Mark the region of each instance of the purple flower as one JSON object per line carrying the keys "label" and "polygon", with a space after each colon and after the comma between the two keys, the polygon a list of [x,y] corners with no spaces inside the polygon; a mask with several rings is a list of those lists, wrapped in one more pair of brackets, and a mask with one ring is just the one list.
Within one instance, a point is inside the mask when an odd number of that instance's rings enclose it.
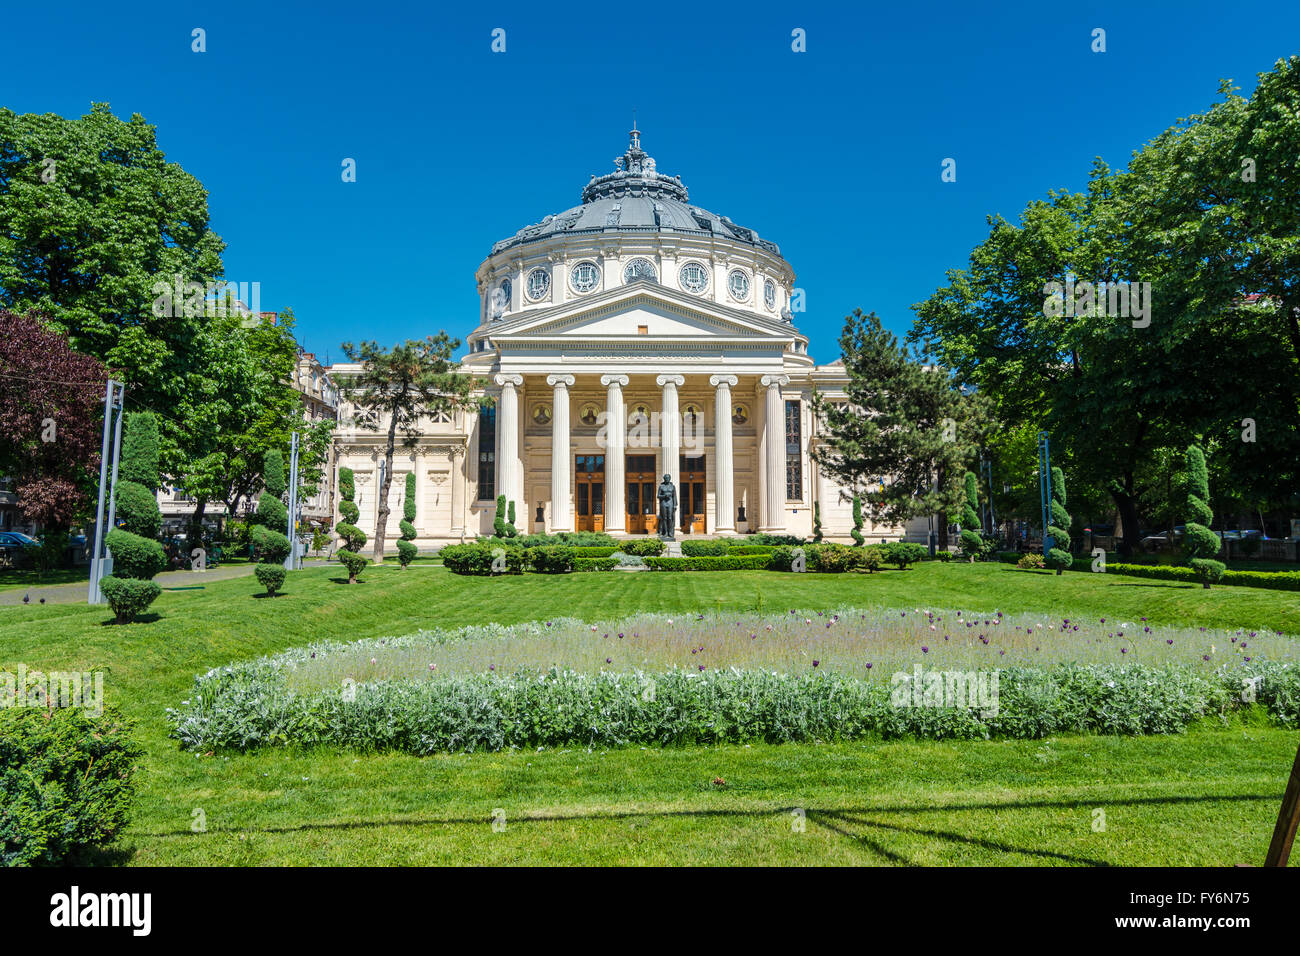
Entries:
{"label": "purple flower", "polygon": [[868,670],[872,668],[872,666],[873,666],[871,662],[869,662],[865,665]]}
{"label": "purple flower", "polygon": [[928,647],[928,646],[923,645],[922,648],[923,653],[928,653],[929,648]]}
{"label": "purple flower", "polygon": [[608,664],[612,663],[612,659],[608,657],[606,659],[606,663]]}
{"label": "purple flower", "polygon": [[1167,639],[1167,644],[1172,646],[1174,642],[1173,639]]}
{"label": "purple flower", "polygon": [[702,666],[702,664],[698,666],[699,671],[703,671],[705,669],[703,664]]}
{"label": "purple flower", "polygon": [[819,666],[819,660],[814,659],[811,665],[815,668]]}

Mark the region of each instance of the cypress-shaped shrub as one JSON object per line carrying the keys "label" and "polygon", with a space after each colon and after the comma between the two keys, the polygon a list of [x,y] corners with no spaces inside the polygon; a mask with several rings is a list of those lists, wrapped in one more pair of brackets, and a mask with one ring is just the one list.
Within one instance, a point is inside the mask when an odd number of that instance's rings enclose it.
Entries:
{"label": "cypress-shaped shrub", "polygon": [[339,484],[341,499],[339,507],[340,515],[345,519],[336,525],[335,530],[344,546],[337,554],[339,560],[349,573],[349,584],[356,583],[358,575],[367,563],[367,559],[358,553],[365,544],[368,536],[353,524],[359,516],[359,507],[354,503],[355,491],[355,481],[352,469],[344,467],[339,469]]}
{"label": "cypress-shaped shrub", "polygon": [[815,501],[813,505],[813,543],[819,543],[823,540],[823,536],[821,519],[820,502]]}
{"label": "cypress-shaped shrub", "polygon": [[414,473],[406,474],[405,483],[405,496],[403,510],[403,518],[399,525],[402,538],[397,542],[398,558],[401,566],[404,571],[418,553],[417,547],[412,542],[417,538],[417,532],[413,522],[416,517],[416,479]]}
{"label": "cypress-shaped shrub", "polygon": [[1188,447],[1186,454],[1185,486],[1187,490],[1186,515],[1183,548],[1189,564],[1206,590],[1223,578],[1227,566],[1214,558],[1220,549],[1221,539],[1210,529],[1214,516],[1209,504],[1208,472],[1203,452],[1194,444]]}
{"label": "cypress-shaped shrub", "polygon": [[152,492],[156,492],[160,484],[159,468],[160,450],[159,430],[156,417],[151,412],[135,412],[125,414],[119,476],[119,480],[131,482],[142,486]]}
{"label": "cypress-shaped shrub", "polygon": [[1071,518],[1066,509],[1067,498],[1063,473],[1059,467],[1053,467],[1051,471],[1051,513],[1046,534],[1052,538],[1052,545],[1046,556],[1046,563],[1055,570],[1058,575],[1072,566],[1071,541],[1068,529],[1071,524]]}
{"label": "cypress-shaped shrub", "polygon": [[285,467],[282,453],[277,449],[273,449],[264,454],[263,483],[267,492],[278,498],[283,497],[286,486]]}
{"label": "cypress-shaped shrub", "polygon": [[855,494],[852,499],[852,510],[853,526],[851,531],[851,535],[854,542],[854,546],[857,547],[864,545],[865,539],[861,532],[863,525],[863,516],[860,497]]}
{"label": "cypress-shaped shrub", "polygon": [[133,481],[119,481],[116,491],[115,506],[115,516],[121,528],[134,535],[152,539],[159,535],[162,524],[162,517],[155,493],[144,485]]}

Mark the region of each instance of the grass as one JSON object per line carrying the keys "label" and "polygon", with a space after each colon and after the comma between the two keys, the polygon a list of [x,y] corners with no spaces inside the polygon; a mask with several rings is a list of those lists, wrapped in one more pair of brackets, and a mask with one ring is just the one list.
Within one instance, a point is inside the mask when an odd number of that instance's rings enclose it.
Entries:
{"label": "grass", "polygon": [[[106,670],[105,698],[134,716],[147,753],[133,825],[103,861],[148,864],[616,863],[1225,864],[1262,861],[1298,735],[1253,723],[1199,728],[1185,736],[1156,738],[1069,737],[1038,741],[762,746],[592,752],[579,750],[427,757],[286,750],[233,755],[182,753],[168,734],[162,711],[186,696],[195,674],[231,660],[270,653],[324,638],[347,639],[409,633],[424,628],[569,616],[594,621],[646,611],[737,611],[879,605],[1149,619],[1153,625],[1260,629],[1300,633],[1300,594],[1241,588],[1213,588],[1085,573],[1036,575],[1001,565],[923,565],[907,572],[833,576],[714,572],[464,578],[439,569],[372,568],[352,587],[336,565],[292,573],[282,596],[259,599],[253,578],[237,578],[162,594],[145,622],[116,628],[107,609],[62,604],[0,609],[0,663],[50,669]],[[1106,832],[1092,830],[1095,808],[1106,810]],[[490,827],[494,809],[504,810],[505,831]],[[805,811],[806,831],[794,832],[795,809]],[[194,833],[199,810],[207,831]]]}

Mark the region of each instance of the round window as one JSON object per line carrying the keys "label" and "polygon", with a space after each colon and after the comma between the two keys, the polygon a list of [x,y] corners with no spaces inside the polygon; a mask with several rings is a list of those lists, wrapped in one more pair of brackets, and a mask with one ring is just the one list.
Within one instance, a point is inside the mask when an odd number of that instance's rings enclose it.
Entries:
{"label": "round window", "polygon": [[774,310],[776,302],[776,288],[772,280],[769,279],[764,281],[764,302],[768,310]]}
{"label": "round window", "polygon": [[703,292],[708,287],[708,273],[704,266],[697,262],[688,262],[682,266],[679,272],[679,277],[682,288],[693,293]]}
{"label": "round window", "polygon": [[598,267],[590,261],[584,261],[574,266],[571,272],[571,281],[574,289],[580,293],[588,293],[598,285],[600,275]]}
{"label": "round window", "polygon": [[738,301],[747,301],[749,297],[750,281],[747,275],[742,271],[737,269],[730,272],[728,276],[728,290],[731,296]]}
{"label": "round window", "polygon": [[657,272],[653,263],[644,258],[635,258],[627,263],[624,270],[624,282],[630,282],[638,280],[657,281]]}
{"label": "round window", "polygon": [[527,297],[532,301],[538,301],[545,297],[549,289],[550,278],[546,269],[536,268],[529,273],[526,284]]}

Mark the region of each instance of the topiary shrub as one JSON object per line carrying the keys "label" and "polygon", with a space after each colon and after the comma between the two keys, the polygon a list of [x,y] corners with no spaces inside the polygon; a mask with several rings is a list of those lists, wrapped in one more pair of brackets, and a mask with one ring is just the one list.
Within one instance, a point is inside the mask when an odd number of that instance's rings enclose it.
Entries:
{"label": "topiary shrub", "polygon": [[516,508],[514,500],[509,500],[507,511],[508,516],[507,527],[507,536],[512,538],[517,536],[518,532],[516,525]]}
{"label": "topiary shrub", "polygon": [[[95,718],[79,707],[53,709],[16,707],[0,709],[0,828],[0,866],[57,865],[75,863],[86,850],[111,841],[125,825],[135,791],[134,778],[143,749],[131,739],[131,723],[114,708],[107,708]],[[104,578],[105,587],[114,578]]]}
{"label": "topiary shrub", "polygon": [[1221,546],[1221,539],[1209,527],[1213,521],[1213,512],[1209,505],[1208,472],[1203,452],[1197,445],[1190,445],[1186,452],[1184,482],[1187,492],[1185,528],[1182,547],[1190,565],[1206,590],[1222,579],[1227,566],[1214,558]]}
{"label": "topiary shrub", "polygon": [[894,564],[901,570],[906,570],[909,565],[924,560],[928,553],[927,548],[923,545],[913,542],[890,542],[882,545],[881,550],[884,562]]}
{"label": "topiary shrub", "polygon": [[368,559],[361,555],[347,550],[340,550],[337,554],[338,559],[348,572],[349,576],[348,584],[357,583],[358,576],[368,563]]}
{"label": "topiary shrub", "polygon": [[255,575],[257,579],[263,586],[269,596],[274,597],[277,591],[281,589],[286,578],[287,572],[283,565],[263,562],[258,564],[255,568]]}
{"label": "topiary shrub", "polygon": [[269,491],[265,491],[260,495],[256,512],[256,523],[261,526],[276,530],[287,528],[288,520],[288,510],[286,505]]}
{"label": "topiary shrub", "polygon": [[158,537],[162,524],[162,517],[155,493],[143,485],[132,481],[119,481],[116,491],[115,502],[115,516],[121,527],[132,534],[151,539]]}
{"label": "topiary shrub", "polygon": [[412,542],[417,538],[417,532],[413,522],[416,517],[416,479],[414,473],[406,474],[405,483],[405,491],[403,507],[403,518],[399,524],[401,538],[397,543],[398,559],[401,567],[404,571],[418,553],[418,549]]}
{"label": "topiary shrub", "polygon": [[134,412],[125,414],[123,421],[123,435],[119,468],[119,480],[137,484],[152,492],[156,492],[160,484],[159,468],[160,446],[158,423],[156,417],[151,412]]}
{"label": "topiary shrub", "polygon": [[813,543],[819,543],[823,540],[823,536],[821,518],[820,503],[815,501],[813,505]]}
{"label": "topiary shrub", "polygon": [[284,495],[286,486],[285,467],[282,453],[277,449],[273,449],[264,454],[263,481],[266,492],[278,499]]}
{"label": "topiary shrub", "polygon": [[1046,556],[1046,564],[1054,569],[1059,576],[1064,570],[1072,567],[1071,541],[1068,529],[1071,524],[1071,518],[1065,508],[1066,502],[1066,489],[1062,470],[1054,466],[1051,470],[1051,513],[1050,522],[1046,532],[1053,542]]}
{"label": "topiary shrub", "polygon": [[720,556],[728,554],[730,550],[729,542],[721,539],[713,540],[687,540],[682,542],[682,554],[686,556]]}
{"label": "topiary shrub", "polygon": [[624,553],[640,557],[651,557],[661,555],[665,548],[665,543],[659,538],[646,538],[626,542],[621,545],[621,549]]}
{"label": "topiary shrub", "polygon": [[100,588],[115,616],[116,623],[120,625],[128,624],[145,611],[161,595],[161,589],[154,581],[108,575],[100,580]]}
{"label": "topiary shrub", "polygon": [[114,529],[107,534],[106,543],[113,559],[113,575],[119,578],[129,578],[148,580],[165,569],[167,562],[164,550],[159,542],[121,529]]}
{"label": "topiary shrub", "polygon": [[861,532],[863,525],[863,516],[860,497],[855,494],[852,499],[852,516],[854,524],[851,531],[851,535],[855,548],[864,545],[865,539]]}
{"label": "topiary shrub", "polygon": [[965,498],[958,522],[963,553],[971,563],[983,552],[983,537],[974,529],[980,524],[976,508],[978,501],[978,486],[975,474],[967,471],[964,477],[964,494]]}
{"label": "topiary shrub", "polygon": [[292,546],[287,536],[265,527],[256,527],[252,533],[252,539],[259,561],[265,563],[282,565],[292,550]]}
{"label": "topiary shrub", "polygon": [[551,574],[566,573],[574,570],[575,555],[573,548],[565,546],[548,546],[528,549],[527,553],[531,569],[537,572]]}

